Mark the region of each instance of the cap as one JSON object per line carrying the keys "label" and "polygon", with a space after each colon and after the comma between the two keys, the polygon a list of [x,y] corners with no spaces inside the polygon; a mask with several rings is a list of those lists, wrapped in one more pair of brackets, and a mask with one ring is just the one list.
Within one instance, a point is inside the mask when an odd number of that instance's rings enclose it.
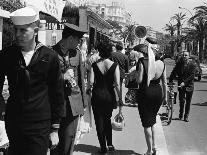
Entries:
{"label": "cap", "polygon": [[30,7],[25,7],[20,9],[19,9],[15,11],[10,14],[10,17],[14,25],[24,25],[32,23],[38,20],[39,20],[39,12],[34,9]]}
{"label": "cap", "polygon": [[89,32],[87,30],[79,27],[73,24],[68,23],[64,23],[65,26],[70,29],[74,31],[79,32],[82,34]]}

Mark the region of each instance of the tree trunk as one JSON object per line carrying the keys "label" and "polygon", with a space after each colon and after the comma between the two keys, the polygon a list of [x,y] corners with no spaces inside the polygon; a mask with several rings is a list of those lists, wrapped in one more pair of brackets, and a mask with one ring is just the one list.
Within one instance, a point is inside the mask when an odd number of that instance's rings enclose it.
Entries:
{"label": "tree trunk", "polygon": [[[180,25],[181,24],[177,23],[177,53],[181,52],[180,49],[181,45],[180,40]],[[182,50],[182,49],[181,48],[181,50]]]}
{"label": "tree trunk", "polygon": [[202,36],[199,40],[199,59],[201,63],[203,60],[203,38]]}
{"label": "tree trunk", "polygon": [[204,58],[206,62],[207,56],[207,46],[206,39],[207,41],[207,36],[205,34],[205,38],[203,44],[204,42]]}

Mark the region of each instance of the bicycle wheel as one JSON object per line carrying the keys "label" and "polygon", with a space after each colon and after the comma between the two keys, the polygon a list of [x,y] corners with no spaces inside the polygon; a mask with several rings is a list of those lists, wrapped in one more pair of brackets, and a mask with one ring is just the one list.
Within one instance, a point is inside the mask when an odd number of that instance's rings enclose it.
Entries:
{"label": "bicycle wheel", "polygon": [[174,102],[173,99],[169,99],[167,109],[167,124],[169,125],[171,123],[173,114],[173,106]]}

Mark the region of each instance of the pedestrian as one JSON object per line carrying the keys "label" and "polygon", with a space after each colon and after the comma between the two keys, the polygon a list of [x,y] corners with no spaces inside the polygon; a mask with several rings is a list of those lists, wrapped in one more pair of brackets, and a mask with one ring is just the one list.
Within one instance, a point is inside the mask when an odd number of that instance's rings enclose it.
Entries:
{"label": "pedestrian", "polygon": [[129,69],[129,61],[128,57],[124,54],[122,53],[123,47],[123,43],[119,42],[116,45],[116,51],[111,53],[111,60],[115,62],[117,63],[115,64],[118,64],[120,71],[120,91],[122,96],[122,87],[123,81],[125,77],[125,74],[128,73]]}
{"label": "pedestrian", "polygon": [[87,106],[85,89],[84,74],[84,70],[82,60],[81,51],[77,48],[80,40],[87,31],[73,24],[65,23],[64,28],[62,34],[62,39],[55,45],[52,48],[58,53],[61,66],[62,73],[64,77],[65,87],[64,89],[66,105],[66,117],[62,118],[60,125],[59,134],[60,141],[58,145],[58,149],[59,155],[71,155],[73,154],[75,138],[78,124],[79,116],[84,114],[84,108]]}
{"label": "pedestrian", "polygon": [[125,81],[125,87],[129,89],[128,90],[125,96],[125,100],[124,104],[130,106],[138,106],[138,104],[136,100],[136,94],[138,87],[138,83],[136,81],[136,66],[138,61],[143,55],[136,51],[132,50],[129,55],[129,74],[126,76]]}
{"label": "pedestrian", "polygon": [[100,153],[107,153],[107,151],[114,151],[115,149],[112,142],[112,130],[111,121],[112,113],[113,109],[117,107],[116,97],[114,89],[114,86],[119,98],[119,102],[122,102],[122,97],[120,93],[120,75],[119,68],[116,63],[110,60],[109,58],[112,51],[112,46],[109,44],[105,43],[101,43],[96,47],[99,52],[100,59],[92,64],[91,70],[90,73],[90,84],[87,92],[90,93],[92,88],[92,96],[91,103],[93,111],[97,134],[100,146],[99,154]]}
{"label": "pedestrian", "polygon": [[113,42],[112,45],[112,52],[116,52],[116,46]]}
{"label": "pedestrian", "polygon": [[[178,88],[179,96],[180,107],[179,114],[179,119],[182,120],[183,116],[183,112],[184,114],[184,121],[189,122],[189,118],[190,106],[193,93],[194,89],[194,80],[196,68],[196,65],[194,61],[192,60],[190,60],[190,55],[188,51],[184,51],[183,53],[183,57],[177,62],[171,73],[169,80],[170,83],[173,82],[173,78],[174,80],[177,75],[178,81],[178,86],[181,86]],[[185,114],[184,111],[184,107],[185,109]]]}
{"label": "pedestrian", "polygon": [[[156,117],[164,98],[165,103],[167,100],[167,96],[166,79],[166,75],[165,64],[160,60],[155,61],[155,55],[151,47],[151,44],[148,45],[144,44],[139,44],[134,47],[134,50],[138,52],[143,55],[143,57],[139,59],[138,63],[137,64],[137,81],[139,84],[139,88],[137,92],[136,98],[138,103],[138,107],[139,113],[141,119],[142,125],[144,128],[144,132],[148,149],[145,155],[156,155],[158,150],[157,145],[157,140],[158,136],[157,134]],[[161,86],[160,81],[162,81],[162,85]]]}
{"label": "pedestrian", "polygon": [[133,49],[129,47],[129,46],[128,44],[125,52],[125,55],[129,57],[130,53],[132,50]]}
{"label": "pedestrian", "polygon": [[1,53],[0,59],[0,84],[1,92],[6,75],[8,80],[9,90],[10,95],[6,106],[5,123],[6,131],[8,136],[9,142],[8,155],[46,155],[49,145],[49,138],[51,141],[51,147],[55,147],[58,143],[59,139],[58,136],[58,132],[60,120],[64,115],[64,108],[63,79],[61,75],[60,67],[57,54],[53,51],[39,42],[35,41],[37,36],[39,24],[39,13],[34,8],[26,7],[17,10],[11,13],[10,17],[14,25],[15,43],[9,47],[5,48]]}

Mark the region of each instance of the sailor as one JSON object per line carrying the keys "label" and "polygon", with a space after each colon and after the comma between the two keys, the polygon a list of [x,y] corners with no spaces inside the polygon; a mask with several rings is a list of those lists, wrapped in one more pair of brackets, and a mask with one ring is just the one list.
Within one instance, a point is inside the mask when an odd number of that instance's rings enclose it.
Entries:
{"label": "sailor", "polygon": [[14,25],[15,43],[9,47],[0,52],[0,88],[2,88],[5,75],[7,76],[10,96],[7,103],[6,108],[5,120],[6,130],[9,140],[9,155],[46,155],[49,145],[49,138],[51,141],[51,145],[53,146],[57,145],[59,140],[58,135],[59,124],[61,119],[65,114],[63,84],[58,56],[54,51],[45,46],[41,43],[35,41],[37,36],[39,24],[39,13],[34,8],[26,7],[17,10],[11,13],[10,17]]}

